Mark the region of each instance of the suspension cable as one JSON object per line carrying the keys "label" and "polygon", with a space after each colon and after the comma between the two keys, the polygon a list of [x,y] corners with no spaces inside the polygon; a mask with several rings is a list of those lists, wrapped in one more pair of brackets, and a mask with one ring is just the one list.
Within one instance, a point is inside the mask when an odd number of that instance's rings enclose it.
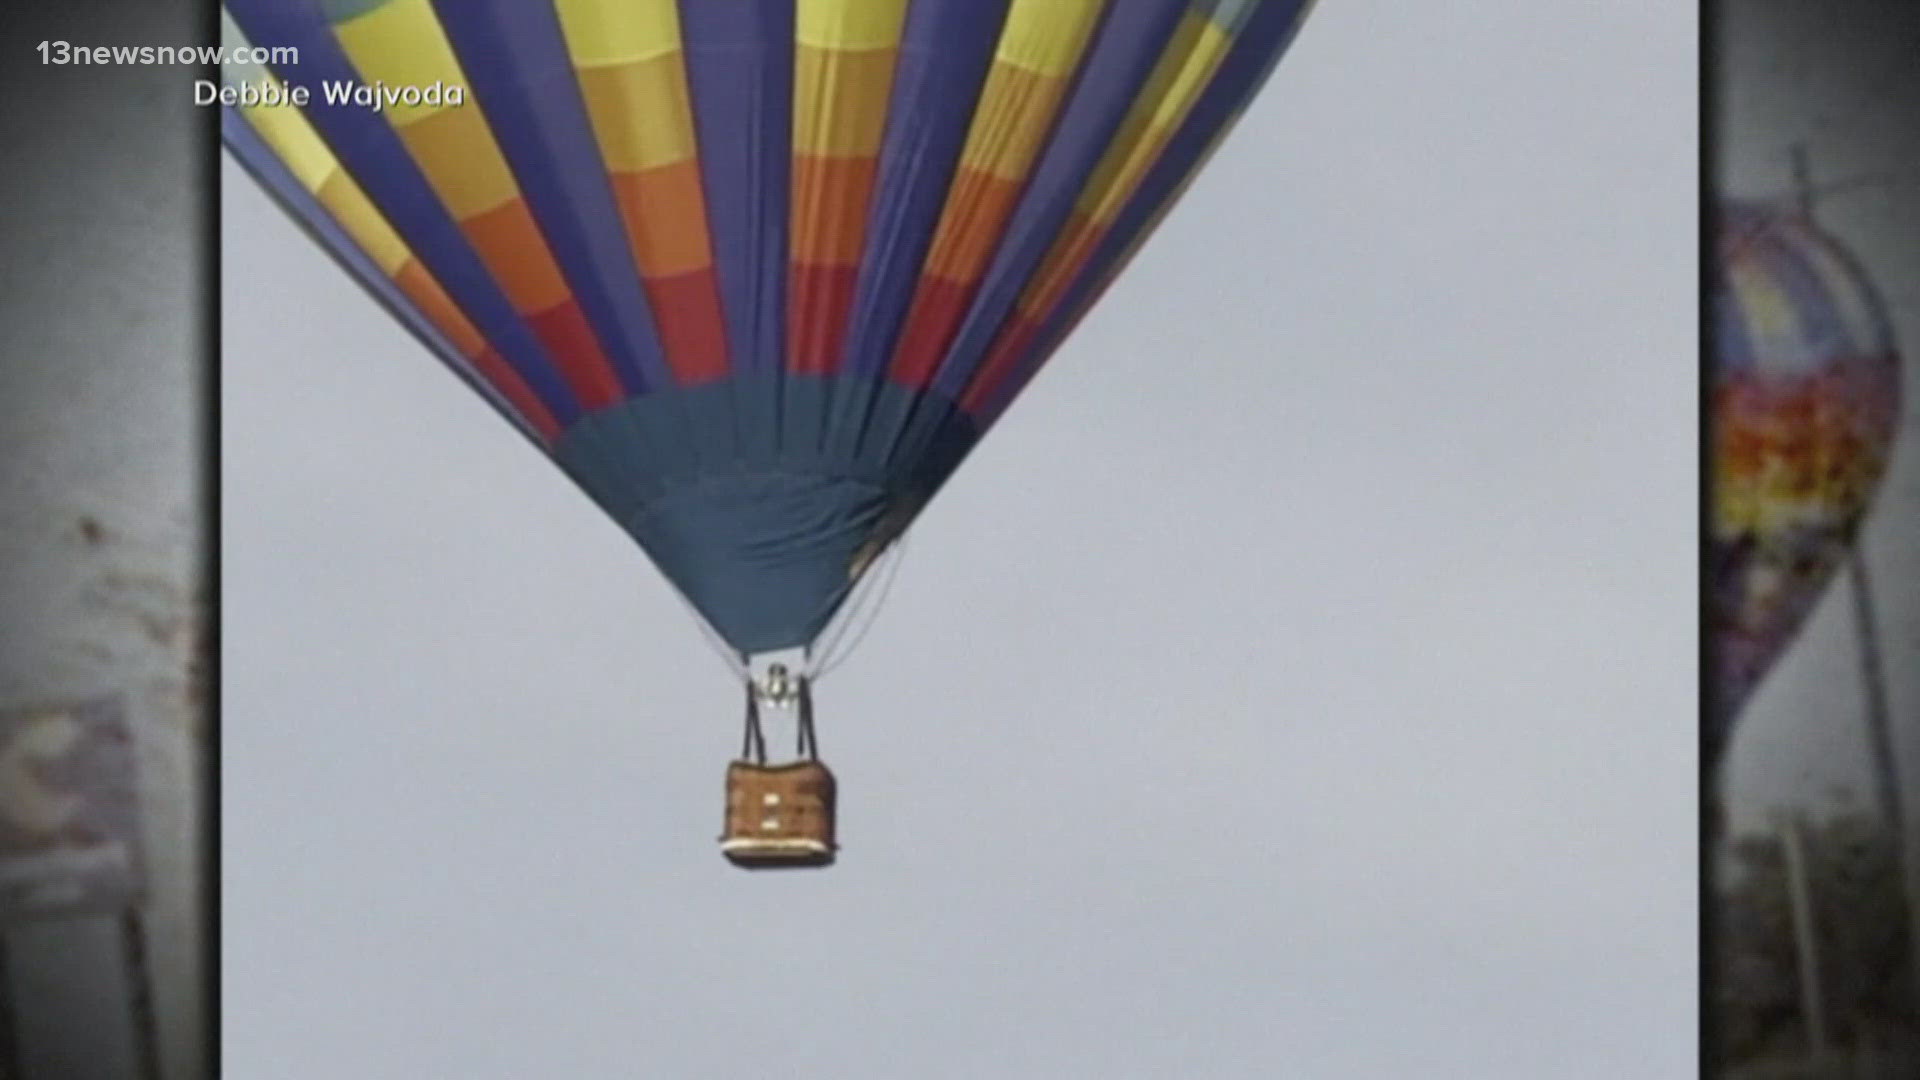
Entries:
{"label": "suspension cable", "polygon": [[[822,638],[806,649],[805,674],[818,679],[841,665],[868,634],[893,585],[904,553],[905,539],[903,535],[893,541],[875,557],[874,563],[854,587],[850,596],[830,622]],[[727,643],[706,618],[677,588],[669,588],[699,627],[709,647],[735,677],[749,683],[753,681],[749,658]]]}
{"label": "suspension cable", "polygon": [[766,765],[766,747],[763,729],[760,721],[757,688],[749,681],[746,685],[746,702],[745,727],[741,757],[743,761],[749,761],[762,766]]}
{"label": "suspension cable", "polygon": [[808,650],[808,673],[811,678],[821,678],[842,664],[857,648],[871,629],[891,590],[904,554],[905,534],[888,545],[875,559],[882,565],[872,567],[855,587],[854,594],[832,622],[823,641]]}
{"label": "suspension cable", "polygon": [[727,643],[706,618],[676,587],[670,585],[669,590],[681,603],[698,626],[711,649],[738,679],[751,683],[751,673],[747,657]]}

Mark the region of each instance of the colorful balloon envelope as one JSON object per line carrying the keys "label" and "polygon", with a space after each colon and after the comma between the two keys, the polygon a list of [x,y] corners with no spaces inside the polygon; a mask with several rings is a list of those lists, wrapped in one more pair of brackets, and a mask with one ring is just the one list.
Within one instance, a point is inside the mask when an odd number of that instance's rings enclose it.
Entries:
{"label": "colorful balloon envelope", "polygon": [[1884,304],[1854,257],[1800,213],[1784,206],[1730,201],[1720,206],[1713,296],[1714,350],[1711,359],[1712,530],[1709,545],[1712,743],[1719,746],[1760,681],[1791,641],[1849,552],[1888,464],[1900,417],[1900,361]]}
{"label": "colorful balloon envelope", "polygon": [[1266,78],[1309,5],[1289,0],[226,0],[227,45],[275,51],[228,70],[222,132],[231,152],[367,289],[495,406],[628,531],[731,649],[744,657],[813,644],[878,553],[897,538],[1122,267]]}

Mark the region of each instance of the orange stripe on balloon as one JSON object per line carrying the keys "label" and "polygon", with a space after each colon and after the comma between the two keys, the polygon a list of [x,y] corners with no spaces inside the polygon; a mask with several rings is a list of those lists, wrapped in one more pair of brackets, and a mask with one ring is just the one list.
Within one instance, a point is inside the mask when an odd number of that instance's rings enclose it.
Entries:
{"label": "orange stripe on balloon", "polygon": [[638,266],[645,275],[672,276],[711,266],[713,259],[707,224],[707,212],[699,162],[691,160],[637,172],[613,174],[611,181]]}
{"label": "orange stripe on balloon", "polygon": [[461,355],[470,359],[476,357],[487,348],[484,337],[460,311],[452,299],[416,258],[410,257],[391,277],[397,288],[412,301],[421,314],[447,337],[449,341]]}
{"label": "orange stripe on balloon", "polygon": [[1020,308],[1021,314],[1042,317],[1060,303],[1076,278],[1085,267],[1109,230],[1107,224],[1091,219],[1082,212],[1075,211],[1022,298]]}
{"label": "orange stripe on balloon", "polygon": [[955,180],[948,204],[928,255],[890,369],[892,377],[908,385],[923,386],[931,378],[961,322],[1000,238],[1005,220],[1017,202],[1022,184],[983,171],[963,169]]}
{"label": "orange stripe on balloon", "polygon": [[962,395],[961,408],[972,413],[984,404],[1037,340],[1042,325],[1062,301],[1081,269],[1085,267],[1108,229],[1076,211],[1061,238],[1048,255],[1013,319],[997,335],[986,362],[974,373]]}
{"label": "orange stripe on balloon", "polygon": [[877,160],[871,157],[843,158],[804,155],[794,159],[791,253],[796,263],[853,265],[860,261],[864,248],[866,220],[877,168]]}
{"label": "orange stripe on balloon", "polygon": [[877,166],[875,159],[802,157],[795,160],[793,178],[795,213],[791,224],[793,260],[789,285],[789,365],[795,372],[817,374],[835,370],[844,354],[848,319],[853,301],[864,243],[866,218]]}
{"label": "orange stripe on balloon", "polygon": [[548,409],[517,372],[488,347],[484,338],[421,263],[412,257],[391,276],[395,285],[415,306],[420,314],[442,331],[458,351],[472,363],[476,372],[499,392],[513,409],[544,438],[550,441],[559,435],[559,425]]}
{"label": "orange stripe on balloon", "polygon": [[905,0],[811,0],[800,8],[795,57],[792,146],[794,150],[789,228],[789,366],[799,372],[833,371],[842,357],[858,267],[863,254],[878,157],[885,134]]}
{"label": "orange stripe on balloon", "polygon": [[309,190],[354,242],[382,268],[389,280],[427,322],[439,331],[459,355],[467,359],[481,378],[492,385],[523,420],[549,442],[560,430],[548,408],[514,370],[489,350],[484,337],[421,261],[414,255],[354,179],[347,174],[297,113],[267,113],[264,118],[274,121],[262,127],[288,137],[305,135],[306,141],[294,143],[309,164],[308,175],[321,177]]}
{"label": "orange stripe on balloon", "polygon": [[517,197],[502,206],[460,222],[461,228],[517,311],[533,331],[584,407],[591,410],[616,402],[624,396],[617,374],[554,263],[544,256],[545,243],[523,201]]}
{"label": "orange stripe on balloon", "polygon": [[[1040,327],[1056,313],[1071,288],[1089,267],[1092,257],[1201,94],[1229,49],[1232,40],[1222,27],[1191,11],[1176,33],[1088,184],[1067,227],[1023,292],[1015,319],[997,338],[987,363],[976,373],[964,395],[970,409],[983,404],[1037,340]],[[1073,318],[1085,315],[1084,306]]]}
{"label": "orange stripe on balloon", "polygon": [[[578,307],[557,260],[529,211],[482,107],[470,104],[388,108],[384,114],[444,207],[458,221],[474,251],[585,407],[593,409],[622,398],[616,373]],[[431,0],[389,0],[335,11],[332,30],[343,52],[366,82],[393,87],[466,84],[466,78]]]}
{"label": "orange stripe on balloon", "polygon": [[1005,222],[1015,208],[1025,180],[1012,180],[984,171],[964,169],[957,175],[943,216],[926,259],[925,271],[928,275],[956,282],[973,282],[980,279],[1003,234]]}
{"label": "orange stripe on balloon", "polygon": [[528,316],[570,299],[570,291],[556,264],[543,256],[545,249],[544,240],[524,201],[517,197],[490,210],[464,219],[458,223],[478,255],[491,269],[496,281],[519,315]]}
{"label": "orange stripe on balloon", "polygon": [[676,164],[610,177],[668,365],[682,384],[694,384],[725,376],[729,366],[729,345],[718,277],[713,263],[699,163],[692,159]]}
{"label": "orange stripe on balloon", "polygon": [[[725,375],[729,364],[725,322],[709,232],[708,213],[682,53],[676,48],[621,62],[580,66],[577,72],[636,268],[640,274],[667,365],[682,384],[705,382]],[[574,53],[606,43],[581,24],[569,26]],[[634,8],[605,12],[576,3],[572,15],[659,17],[663,11],[644,12]],[[628,47],[661,45],[664,39],[628,41]],[[669,0],[655,0],[673,21]],[[640,27],[658,31],[668,23]],[[677,38],[677,23],[668,36]]]}

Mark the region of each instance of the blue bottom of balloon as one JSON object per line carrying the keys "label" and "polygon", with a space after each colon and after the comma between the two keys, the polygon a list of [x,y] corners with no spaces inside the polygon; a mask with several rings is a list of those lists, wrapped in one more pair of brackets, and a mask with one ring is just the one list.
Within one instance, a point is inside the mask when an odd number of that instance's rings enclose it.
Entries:
{"label": "blue bottom of balloon", "polygon": [[729,645],[748,655],[808,645],[830,621],[877,547],[892,541],[963,459],[979,436],[973,421],[938,393],[854,375],[808,376],[764,372],[739,374],[707,385],[653,392],[591,414],[567,429],[552,449],[558,462],[628,532]]}

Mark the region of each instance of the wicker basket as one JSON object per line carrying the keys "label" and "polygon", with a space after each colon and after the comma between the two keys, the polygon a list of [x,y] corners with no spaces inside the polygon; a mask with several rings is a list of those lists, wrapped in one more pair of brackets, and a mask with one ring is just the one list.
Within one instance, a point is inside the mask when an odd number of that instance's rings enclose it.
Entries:
{"label": "wicker basket", "polygon": [[780,765],[764,765],[738,760],[729,765],[726,780],[727,807],[721,846],[723,854],[735,865],[750,869],[824,866],[833,863],[836,849],[834,830],[835,779],[825,765],[815,759]]}

